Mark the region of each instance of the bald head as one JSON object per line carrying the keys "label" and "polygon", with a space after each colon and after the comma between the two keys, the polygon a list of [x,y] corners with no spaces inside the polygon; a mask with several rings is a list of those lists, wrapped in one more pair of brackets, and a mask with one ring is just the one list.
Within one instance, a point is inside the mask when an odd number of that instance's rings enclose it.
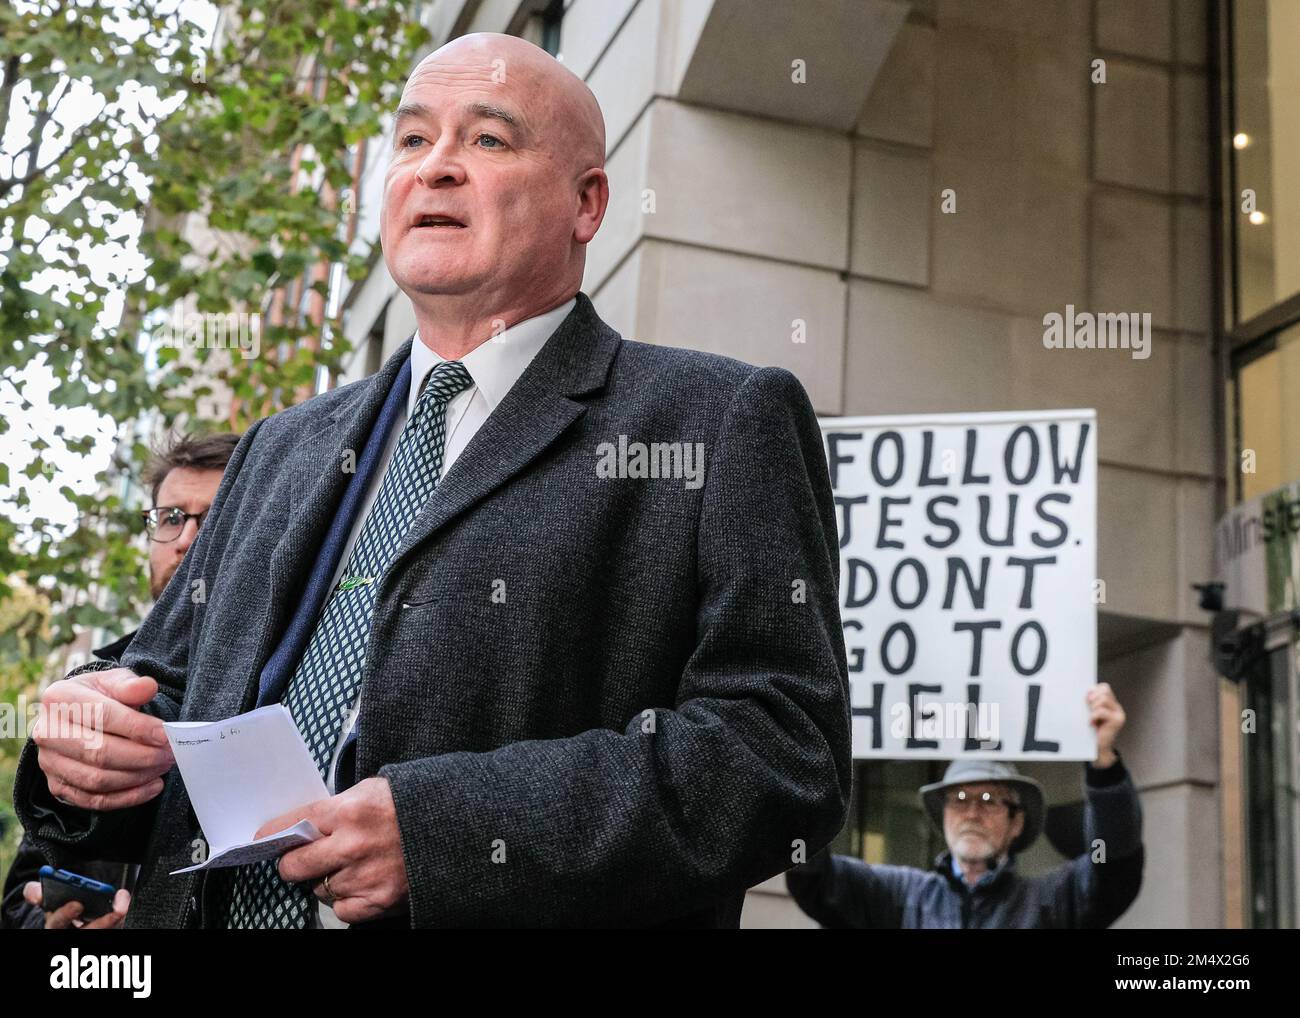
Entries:
{"label": "bald head", "polygon": [[498,331],[563,304],[579,290],[583,278],[586,247],[599,229],[610,197],[604,168],[605,132],[600,106],[584,82],[539,47],[509,35],[475,34],[456,39],[423,59],[408,78],[396,113],[381,216],[381,242],[389,273],[414,304],[421,337],[444,357],[453,358]]}
{"label": "bald head", "polygon": [[576,174],[605,164],[605,125],[599,104],[586,83],[543,49],[518,37],[497,33],[475,33],[455,38],[424,58],[410,76],[402,101],[415,83],[433,78],[443,81],[489,81],[498,86],[504,100],[513,100],[517,108],[504,110],[521,120],[534,142],[550,151],[556,160]]}

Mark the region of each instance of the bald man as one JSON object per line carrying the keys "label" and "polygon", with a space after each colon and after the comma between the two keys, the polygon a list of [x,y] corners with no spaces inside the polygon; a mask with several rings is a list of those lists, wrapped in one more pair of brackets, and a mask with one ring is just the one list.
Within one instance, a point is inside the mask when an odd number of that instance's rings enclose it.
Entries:
{"label": "bald man", "polygon": [[[414,69],[397,107],[380,224],[386,267],[414,306],[418,328],[377,374],[255,423],[241,440],[194,546],[115,670],[71,675],[48,690],[46,702],[102,706],[106,732],[97,750],[66,732],[38,729],[20,761],[16,798],[24,824],[50,852],[145,860],[126,925],[199,928],[386,926],[737,926],[744,891],[825,845],[843,823],[851,780],[847,671],[837,607],[837,535],[820,431],[804,390],[789,372],[625,340],[601,320],[581,288],[585,251],[608,207],[602,113],[586,85],[543,51],[512,36],[470,35],[443,46]],[[308,819],[323,837],[266,862],[169,876],[201,857],[202,836],[162,730],[163,720],[213,721],[277,703],[293,718],[330,794],[264,821],[259,836]]]}

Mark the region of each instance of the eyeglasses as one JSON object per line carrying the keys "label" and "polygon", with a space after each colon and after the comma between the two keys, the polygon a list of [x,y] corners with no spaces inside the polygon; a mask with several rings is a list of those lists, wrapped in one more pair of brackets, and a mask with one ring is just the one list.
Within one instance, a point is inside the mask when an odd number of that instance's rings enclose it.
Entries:
{"label": "eyeglasses", "polygon": [[181,507],[156,507],[140,512],[151,541],[158,543],[167,543],[179,538],[188,520],[193,518],[196,522],[196,530],[201,527],[208,510],[195,514],[186,512]]}
{"label": "eyeglasses", "polygon": [[1012,814],[1021,809],[1020,804],[1010,799],[994,798],[993,794],[987,791],[977,794],[961,789],[948,791],[944,798],[945,809],[961,811],[973,804],[980,815],[991,815],[1004,807]]}

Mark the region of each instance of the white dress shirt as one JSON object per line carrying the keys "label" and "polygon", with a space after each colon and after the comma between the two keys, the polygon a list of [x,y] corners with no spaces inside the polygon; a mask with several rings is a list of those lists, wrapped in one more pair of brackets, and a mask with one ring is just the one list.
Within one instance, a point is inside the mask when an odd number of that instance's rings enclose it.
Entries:
{"label": "white dress shirt", "polygon": [[[475,384],[447,402],[445,440],[440,480],[575,305],[576,297],[565,303],[539,316],[522,321],[483,343],[460,359]],[[406,406],[399,413],[358,512],[330,586],[332,592],[344,574],[353,547],[370,512],[401,433],[416,404],[425,378],[444,359],[422,341],[417,331],[411,350],[412,373]],[[335,794],[336,771],[341,751],[359,710],[359,698],[343,723],[325,783],[331,795]],[[327,928],[343,928],[347,925],[336,918],[330,907],[320,904],[319,924]]]}

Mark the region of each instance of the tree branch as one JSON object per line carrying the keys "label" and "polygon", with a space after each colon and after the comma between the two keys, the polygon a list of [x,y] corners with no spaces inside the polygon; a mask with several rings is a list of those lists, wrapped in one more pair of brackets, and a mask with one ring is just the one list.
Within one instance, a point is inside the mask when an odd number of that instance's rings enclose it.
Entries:
{"label": "tree branch", "polygon": [[4,112],[4,119],[0,124],[0,138],[6,133],[9,121],[13,90],[16,82],[21,58],[17,55],[13,55],[5,62],[4,83],[0,91],[3,100],[0,105]]}
{"label": "tree branch", "polygon": [[4,197],[17,186],[25,186],[40,177],[64,159],[76,146],[80,140],[91,133],[93,128],[99,126],[99,120],[95,119],[81,126],[73,131],[69,143],[60,153],[43,166],[37,166],[28,173],[21,177],[0,181],[0,198]]}
{"label": "tree branch", "polygon": [[51,92],[51,96],[58,92],[57,97],[43,109],[37,117],[31,140],[18,154],[15,158],[15,162],[25,154],[30,153],[30,164],[34,165],[39,155],[39,149],[46,127],[52,118],[67,91],[66,87],[70,79],[64,74]]}

